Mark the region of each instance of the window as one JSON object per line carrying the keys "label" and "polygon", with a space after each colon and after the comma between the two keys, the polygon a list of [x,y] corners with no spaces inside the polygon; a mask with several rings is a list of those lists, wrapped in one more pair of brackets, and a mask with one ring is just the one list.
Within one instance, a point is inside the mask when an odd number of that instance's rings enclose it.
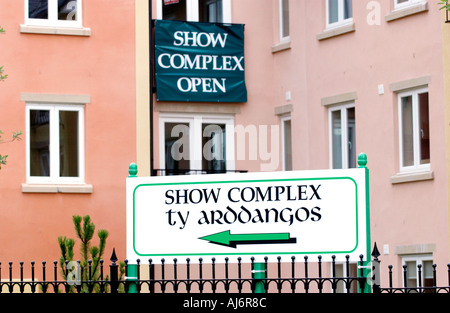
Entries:
{"label": "window", "polygon": [[170,114],[160,116],[160,133],[162,137],[160,141],[160,163],[162,171],[161,175],[178,175],[212,173],[224,173],[230,170],[234,170],[234,119],[231,117],[213,117],[205,116],[201,117],[174,115]]}
{"label": "window", "polygon": [[291,117],[283,117],[282,119],[281,117],[282,133],[282,142],[283,164],[283,170],[288,171],[292,170],[292,134],[291,121]]}
{"label": "window", "polygon": [[27,150],[27,183],[44,183],[48,184],[65,183],[83,183],[84,179],[84,111],[83,106],[27,104],[26,110]]}
{"label": "window", "polygon": [[290,35],[289,22],[289,0],[280,0],[280,39],[283,40],[288,40]]}
{"label": "window", "polygon": [[230,14],[231,10],[230,0],[160,0],[157,2],[158,10],[158,18],[168,20],[194,21],[216,23],[227,23],[231,22]]}
{"label": "window", "polygon": [[219,23],[223,22],[223,5],[222,0],[199,0],[199,22],[204,22]]}
{"label": "window", "polygon": [[327,28],[331,28],[336,27],[347,24],[353,21],[352,0],[326,0],[326,22]]}
{"label": "window", "polygon": [[330,167],[334,169],[351,168],[355,168],[357,156],[356,153],[356,129],[355,108],[353,103],[345,105],[329,108],[330,152]]}
{"label": "window", "polygon": [[25,23],[28,25],[44,26],[63,27],[82,27],[82,0],[25,0]]}
{"label": "window", "polygon": [[424,0],[394,0],[395,8],[396,9],[400,9],[413,5],[424,2]]}
{"label": "window", "polygon": [[406,92],[398,94],[399,130],[399,143],[400,169],[402,172],[423,170],[430,170],[430,140],[429,117],[429,98],[427,89],[420,89],[413,91]]}
{"label": "window", "polygon": [[[403,287],[413,288],[421,286],[422,287],[433,287],[433,262],[432,255],[426,255],[406,256],[402,258],[402,263],[405,267],[406,264],[406,285]],[[418,274],[420,270],[420,275]]]}

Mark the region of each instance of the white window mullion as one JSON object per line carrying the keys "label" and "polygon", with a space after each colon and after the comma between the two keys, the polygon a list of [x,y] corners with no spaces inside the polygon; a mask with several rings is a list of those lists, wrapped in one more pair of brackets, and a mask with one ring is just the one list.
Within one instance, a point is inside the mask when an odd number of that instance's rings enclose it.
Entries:
{"label": "white window mullion", "polygon": [[187,16],[187,20],[196,22],[199,21],[199,0],[188,0],[186,4]]}
{"label": "white window mullion", "polygon": [[342,168],[344,169],[348,168],[348,140],[347,127],[348,123],[347,114],[347,108],[346,106],[341,109],[341,130],[342,150]]}
{"label": "white window mullion", "polygon": [[50,179],[55,180],[59,178],[60,159],[59,144],[59,110],[53,108],[50,112]]}
{"label": "white window mullion", "polygon": [[31,131],[30,114],[31,109],[28,105],[26,108],[25,124],[26,130],[25,128],[26,134],[26,173],[27,181],[29,181],[31,176],[31,168],[30,170],[31,164],[31,154],[30,141],[31,143],[30,135]]}
{"label": "white window mullion", "polygon": [[84,121],[84,110],[79,108],[78,113],[78,129],[78,150],[79,154],[78,158],[79,172],[79,177],[81,181],[85,181],[85,170],[84,172],[85,166],[85,144],[84,140],[85,136],[84,126],[85,128]]}
{"label": "white window mullion", "polygon": [[50,24],[56,25],[58,22],[58,1],[56,0],[48,0],[48,6],[49,6],[48,10],[49,14],[48,19]]}

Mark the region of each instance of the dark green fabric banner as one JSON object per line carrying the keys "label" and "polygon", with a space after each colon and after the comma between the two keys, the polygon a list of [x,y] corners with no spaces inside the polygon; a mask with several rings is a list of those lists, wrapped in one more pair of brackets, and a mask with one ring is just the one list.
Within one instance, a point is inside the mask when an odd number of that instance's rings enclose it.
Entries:
{"label": "dark green fabric banner", "polygon": [[208,102],[247,102],[247,95],[245,80],[244,33],[244,24],[220,24],[174,21],[155,20],[155,65],[157,96],[157,101]]}

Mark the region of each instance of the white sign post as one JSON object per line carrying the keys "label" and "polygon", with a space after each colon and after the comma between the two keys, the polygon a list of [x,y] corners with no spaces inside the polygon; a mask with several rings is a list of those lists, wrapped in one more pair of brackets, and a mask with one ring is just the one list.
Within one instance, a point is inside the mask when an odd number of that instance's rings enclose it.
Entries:
{"label": "white sign post", "polygon": [[324,261],[336,255],[336,261],[343,261],[347,255],[354,261],[359,261],[362,254],[365,260],[369,257],[370,239],[367,175],[365,164],[359,168],[346,170],[295,171],[287,172],[151,177],[128,177],[127,182],[127,259],[131,262],[138,259],[157,263],[164,259],[176,258],[182,262],[187,258],[194,259],[209,257],[222,258],[228,257],[230,262],[253,257],[261,263],[267,256],[271,261],[280,256],[321,255]]}

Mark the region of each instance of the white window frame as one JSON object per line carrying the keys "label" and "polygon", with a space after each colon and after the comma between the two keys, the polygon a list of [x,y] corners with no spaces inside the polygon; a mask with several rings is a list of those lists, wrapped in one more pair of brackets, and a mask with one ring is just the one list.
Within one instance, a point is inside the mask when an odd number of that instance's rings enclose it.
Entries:
{"label": "white window frame", "polygon": [[159,119],[159,145],[160,169],[166,169],[165,158],[165,123],[179,123],[188,124],[190,132],[189,136],[190,154],[190,169],[194,170],[198,170],[202,169],[202,156],[203,150],[202,141],[198,139],[203,137],[202,130],[202,124],[225,124],[226,138],[226,167],[227,171],[235,171],[235,156],[234,121],[234,116],[222,115],[194,115],[171,113],[161,113]]}
{"label": "white window frame", "polygon": [[328,108],[329,132],[329,165],[330,169],[333,169],[333,132],[332,117],[332,113],[337,111],[341,111],[341,136],[342,156],[341,154],[342,162],[342,169],[348,169],[348,162],[349,158],[347,146],[348,142],[348,134],[347,130],[348,120],[348,109],[353,108],[356,110],[355,103],[353,102],[347,103],[333,106]]}
{"label": "white window frame", "polygon": [[70,20],[58,20],[58,0],[48,0],[48,6],[49,10],[48,15],[48,19],[39,19],[29,18],[29,0],[24,0],[25,4],[25,25],[34,26],[62,27],[69,27],[78,28],[82,27],[82,19],[83,21],[82,12],[82,0],[77,0],[77,5],[76,9],[77,19],[76,21]]}
{"label": "white window frame", "polygon": [[[199,22],[199,0],[186,0],[186,13],[187,21],[195,22]],[[223,16],[223,23],[232,23],[231,14],[231,0],[222,0],[223,10],[222,8]],[[157,3],[157,19],[163,19],[163,0],[159,0]]]}
{"label": "white window frame", "polygon": [[[421,89],[416,89],[399,93],[398,94],[398,122],[399,158],[400,172],[403,173],[417,172],[426,171],[430,171],[431,165],[430,167],[431,162],[426,164],[420,164],[420,140],[419,136],[420,132],[418,130],[420,127],[419,122],[418,99],[418,95],[424,93],[429,93],[428,88],[419,88]],[[407,97],[412,96],[413,124],[413,151],[414,165],[410,166],[403,166],[403,138],[402,134],[403,130],[402,119],[402,98]],[[428,122],[431,124],[431,121]]]}
{"label": "white window frame", "polygon": [[[84,184],[85,174],[85,138],[84,127],[85,123],[84,118],[84,106],[82,105],[43,104],[39,103],[26,103],[26,110],[26,176],[28,184]],[[50,139],[50,176],[46,177],[38,176],[31,176],[30,171],[30,118],[30,110],[47,110],[51,113],[49,114],[50,122],[50,133],[49,131]],[[60,157],[59,144],[53,144],[59,142],[59,111],[73,111],[78,112],[78,161],[79,177],[60,177]]]}
{"label": "white window frame", "polygon": [[[285,35],[283,31],[284,27],[284,22],[285,24],[284,17],[284,11],[283,0],[279,0],[279,16],[280,26],[279,24],[280,30],[280,41],[282,42],[291,40],[290,39],[290,25],[288,24],[289,31],[289,35]],[[288,17],[288,21],[290,24],[290,20]],[[288,14],[290,14],[289,12],[288,10]],[[290,0],[286,0],[288,1]]]}
{"label": "white window frame", "polygon": [[[433,255],[431,254],[421,254],[417,255],[414,255],[402,256],[402,265],[406,265],[407,262],[416,262],[416,266],[414,270],[415,271],[416,283],[416,287],[420,286],[424,287],[424,282],[425,276],[423,263],[426,261],[430,261],[433,262]],[[421,281],[419,285],[418,266],[418,265],[422,265],[422,272]],[[407,276],[409,279],[409,274],[408,274],[411,269],[407,267]],[[411,286],[406,286],[409,287],[413,287]],[[404,285],[404,280],[403,283]]]}
{"label": "white window frame", "polygon": [[[292,132],[292,119],[290,115],[286,116],[284,116],[280,118],[281,125],[282,143],[281,141],[282,147],[282,170],[284,171],[288,170],[286,168],[286,145],[285,147],[286,140],[285,136],[286,138],[285,124],[287,121],[291,121],[291,134]],[[291,143],[291,152],[292,154],[292,145]],[[291,142],[292,144],[292,134],[291,136]],[[291,168],[293,165],[294,164],[291,164]],[[291,162],[293,161],[292,159]]]}
{"label": "white window frame", "polygon": [[406,2],[400,3],[399,4],[399,0],[394,0],[394,10],[399,10],[412,6],[422,3],[427,2],[424,0],[407,0]]}
{"label": "white window frame", "polygon": [[344,19],[344,0],[337,0],[339,1],[338,6],[338,21],[330,24],[329,19],[330,15],[329,0],[325,0],[326,14],[326,29],[330,29],[347,25],[352,23],[353,21],[353,13],[351,18]]}

